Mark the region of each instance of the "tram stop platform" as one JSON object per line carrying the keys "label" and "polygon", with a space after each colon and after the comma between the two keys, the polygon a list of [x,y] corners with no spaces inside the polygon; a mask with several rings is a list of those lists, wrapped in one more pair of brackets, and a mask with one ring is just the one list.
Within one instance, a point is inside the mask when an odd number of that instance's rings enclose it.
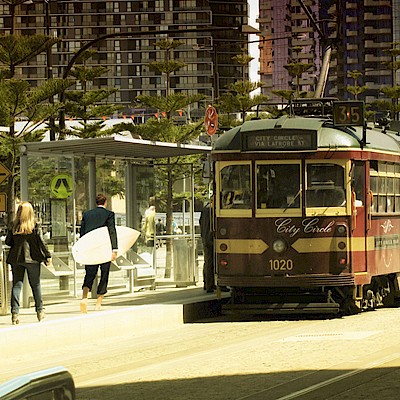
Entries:
{"label": "tram stop platform", "polygon": [[[72,345],[81,343],[94,337],[99,339],[110,338],[132,334],[140,336],[147,333],[169,329],[204,318],[208,318],[220,314],[221,300],[217,299],[216,293],[207,293],[199,286],[178,287],[174,286],[157,286],[156,290],[143,290],[138,292],[106,295],[101,310],[95,311],[95,299],[88,299],[88,313],[83,315],[80,311],[80,298],[66,297],[51,300],[44,298],[44,310],[46,314],[45,320],[38,323],[34,306],[20,309],[18,325],[11,325],[11,314],[0,316],[0,353],[4,356],[16,356],[32,350],[39,351],[60,345]],[[229,293],[222,293],[222,299],[229,297]]]}

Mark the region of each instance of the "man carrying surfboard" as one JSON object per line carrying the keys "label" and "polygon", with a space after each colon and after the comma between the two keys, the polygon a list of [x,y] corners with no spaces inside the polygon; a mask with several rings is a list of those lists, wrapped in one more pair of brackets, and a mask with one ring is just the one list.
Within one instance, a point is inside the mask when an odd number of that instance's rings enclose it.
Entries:
{"label": "man carrying surfboard", "polygon": [[115,222],[115,213],[106,209],[107,201],[105,194],[98,194],[96,197],[96,203],[97,207],[88,211],[84,212],[82,219],[80,233],[82,238],[87,233],[98,228],[107,227],[112,247],[112,252],[110,255],[110,260],[101,264],[89,265],[85,265],[85,269],[86,273],[82,287],[82,299],[80,305],[80,311],[83,313],[87,313],[87,302],[88,294],[91,290],[99,268],[101,269],[101,274],[100,281],[97,288],[97,298],[95,310],[100,310],[102,301],[107,290],[111,261],[113,261],[117,258],[118,250],[117,236]]}

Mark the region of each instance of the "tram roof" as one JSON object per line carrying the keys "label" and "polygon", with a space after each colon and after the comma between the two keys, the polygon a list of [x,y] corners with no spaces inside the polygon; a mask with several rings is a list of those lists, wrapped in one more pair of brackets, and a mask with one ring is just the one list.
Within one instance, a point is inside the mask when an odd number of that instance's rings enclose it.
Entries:
{"label": "tram roof", "polygon": [[[251,132],[253,133],[270,131],[283,132],[286,128],[290,134],[290,130],[300,130],[315,131],[317,134],[317,144],[318,148],[360,148],[360,143],[363,136],[362,127],[344,127],[334,126],[332,119],[321,117],[294,117],[284,116],[277,119],[268,119],[247,121],[242,125],[234,128],[226,132],[213,142],[213,151],[232,150],[242,150],[242,134]],[[383,132],[382,129],[367,127],[367,142],[365,149],[393,152],[400,153],[400,137],[398,133],[391,131]]]}
{"label": "tram roof", "polygon": [[21,144],[21,151],[27,154],[39,154],[93,157],[93,156],[120,159],[137,159],[146,160],[206,153],[211,152],[211,147],[203,145],[194,145],[153,141],[132,138],[120,135],[86,139],[77,139],[53,141],[31,142]]}

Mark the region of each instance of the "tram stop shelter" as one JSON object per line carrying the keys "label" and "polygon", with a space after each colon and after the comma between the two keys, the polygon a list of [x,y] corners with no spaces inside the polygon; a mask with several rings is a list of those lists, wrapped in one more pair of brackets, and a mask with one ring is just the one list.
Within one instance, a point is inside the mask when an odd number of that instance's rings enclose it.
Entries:
{"label": "tram stop shelter", "polygon": [[[210,153],[211,146],[160,142],[144,140],[121,135],[115,135],[106,137],[23,143],[20,147],[20,178],[21,200],[33,202],[53,256],[53,266],[43,271],[42,275],[48,278],[49,293],[58,284],[59,291],[73,292],[77,297],[77,289],[81,282],[80,271],[84,268],[74,262],[71,255],[71,247],[78,237],[80,219],[83,211],[95,207],[95,197],[97,192],[105,191],[101,185],[111,177],[119,176],[124,193],[121,213],[116,212],[116,223],[140,230],[144,209],[148,207],[149,196],[154,196],[152,181],[157,165],[166,165],[165,160],[175,157]],[[114,264],[114,271],[120,271],[121,275],[115,274],[115,286],[126,284],[133,293],[136,278],[139,283],[141,275],[146,279],[146,267],[152,267],[153,271],[160,262],[155,254],[161,251],[155,248],[141,253],[135,249],[131,255],[120,256]],[[186,192],[191,192],[190,209],[187,213],[189,220],[188,232],[184,231],[178,239],[185,239],[185,267],[189,271],[183,271],[183,279],[174,274],[175,284],[191,284],[196,282],[195,265],[197,258],[194,253],[196,240],[194,225],[194,188],[193,165],[189,164],[190,175],[182,178],[190,184],[184,185]],[[152,284],[155,288],[155,276],[147,276],[153,279]],[[24,294],[24,307],[29,301]],[[46,295],[46,283],[41,289]],[[171,237],[173,245],[177,237]],[[164,262],[169,257],[164,254]]]}

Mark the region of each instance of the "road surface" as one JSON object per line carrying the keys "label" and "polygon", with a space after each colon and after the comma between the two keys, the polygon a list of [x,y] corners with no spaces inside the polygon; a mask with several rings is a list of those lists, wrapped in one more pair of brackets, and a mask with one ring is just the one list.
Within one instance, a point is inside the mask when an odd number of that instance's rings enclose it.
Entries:
{"label": "road surface", "polygon": [[60,346],[40,354],[34,352],[14,359],[0,360],[0,382],[25,373],[58,365],[66,367],[73,375],[77,389],[77,400],[106,400],[138,399],[142,400],[191,399],[258,400],[319,399],[350,400],[394,399],[399,397],[400,389],[400,309],[383,309],[378,311],[336,319],[307,319],[236,321],[227,318],[201,323],[183,325],[177,329],[164,330],[145,336],[128,335],[118,339],[98,340],[94,337],[90,342],[75,346],[63,346],[60,333]]}

